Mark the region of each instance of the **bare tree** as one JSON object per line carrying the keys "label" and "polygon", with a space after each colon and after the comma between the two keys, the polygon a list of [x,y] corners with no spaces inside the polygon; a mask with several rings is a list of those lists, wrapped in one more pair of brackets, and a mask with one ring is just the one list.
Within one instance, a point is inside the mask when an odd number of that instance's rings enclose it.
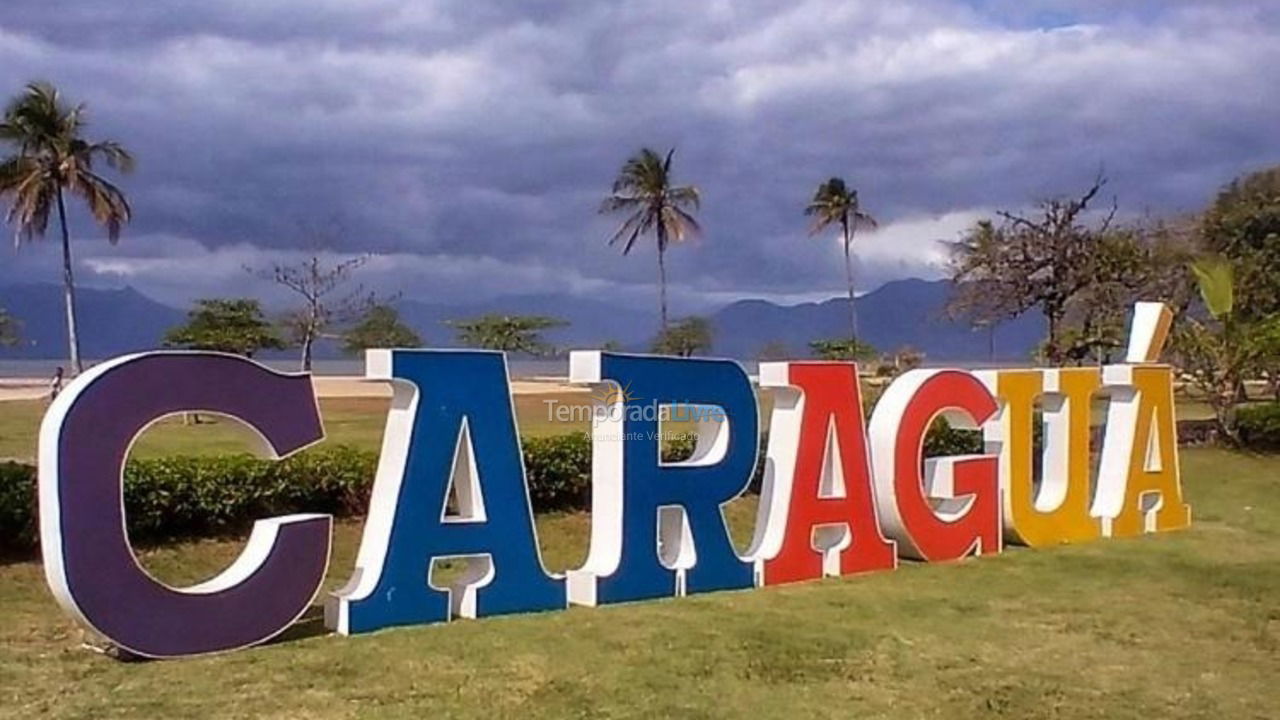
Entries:
{"label": "bare tree", "polygon": [[1046,319],[1048,334],[1043,354],[1053,363],[1061,363],[1067,353],[1063,343],[1064,321],[1075,300],[1088,288],[1108,278],[1110,269],[1105,262],[1114,237],[1112,226],[1117,210],[1115,203],[1099,222],[1087,223],[1086,212],[1107,181],[1101,174],[1079,198],[1057,198],[1041,202],[1034,217],[1000,211],[1001,224],[983,219],[951,247],[951,275],[956,290],[948,309],[956,316],[965,316],[983,325],[1013,318],[1032,308],[1038,308]]}
{"label": "bare tree", "polygon": [[286,288],[301,298],[301,306],[286,313],[283,324],[292,339],[301,349],[301,369],[309,372],[312,367],[314,343],[322,337],[338,337],[329,331],[336,326],[356,320],[377,303],[377,298],[360,283],[348,292],[345,288],[355,272],[369,261],[370,255],[363,255],[327,265],[317,253],[295,264],[276,264],[265,270],[246,269],[258,276]]}

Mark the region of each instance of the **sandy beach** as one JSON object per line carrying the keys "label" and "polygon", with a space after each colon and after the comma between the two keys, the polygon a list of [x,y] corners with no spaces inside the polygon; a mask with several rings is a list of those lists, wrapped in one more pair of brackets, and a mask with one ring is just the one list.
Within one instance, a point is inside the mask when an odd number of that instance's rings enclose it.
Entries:
{"label": "sandy beach", "polygon": [[[323,398],[380,397],[391,397],[390,383],[355,376],[315,376],[314,381],[317,396]],[[45,399],[49,393],[49,380],[34,378],[2,378],[0,382],[0,402]],[[563,378],[526,378],[512,381],[513,393],[521,395],[561,394],[590,391],[588,387],[571,385]]]}

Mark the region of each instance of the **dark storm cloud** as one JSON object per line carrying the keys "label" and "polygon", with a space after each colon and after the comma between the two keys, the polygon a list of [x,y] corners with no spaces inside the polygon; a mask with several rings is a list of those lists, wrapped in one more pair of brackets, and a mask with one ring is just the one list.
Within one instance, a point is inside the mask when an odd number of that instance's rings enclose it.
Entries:
{"label": "dark storm cloud", "polygon": [[[139,154],[140,172],[127,180],[138,218],[119,250],[89,242],[81,253],[89,281],[129,282],[170,299],[242,289],[247,281],[239,266],[313,244],[300,222],[341,228],[334,251],[385,253],[378,282],[427,298],[556,291],[644,295],[656,272],[648,252],[624,261],[603,244],[612,223],[594,211],[623,157],[643,144],[678,147],[678,179],[702,186],[706,236],[673,257],[677,296],[694,305],[745,295],[799,297],[831,293],[840,287],[835,241],[808,239],[801,208],[820,179],[846,174],[884,227],[861,241],[862,288],[899,276],[936,272],[937,239],[952,237],[984,212],[1079,188],[1104,164],[1125,209],[1170,212],[1196,208],[1232,175],[1280,159],[1280,146],[1271,130],[1280,102],[1269,71],[1280,59],[1277,12],[1236,3],[896,2],[647,1],[506,3],[324,0],[118,3],[113,0],[59,3],[10,0],[0,32],[0,88],[47,76],[92,106],[95,133],[121,139]],[[0,277],[29,274],[45,255],[27,250]]]}

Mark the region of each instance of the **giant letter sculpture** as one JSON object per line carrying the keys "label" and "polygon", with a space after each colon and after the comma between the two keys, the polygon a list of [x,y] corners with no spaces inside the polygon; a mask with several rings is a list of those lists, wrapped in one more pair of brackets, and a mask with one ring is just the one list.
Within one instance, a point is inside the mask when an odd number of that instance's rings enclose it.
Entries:
{"label": "giant letter sculpture", "polygon": [[1176,431],[1172,369],[1166,365],[1117,365],[1104,368],[1104,383],[1111,397],[1099,471],[1099,486],[1092,512],[1101,519],[1104,535],[1118,537],[1186,528],[1190,524],[1191,512],[1182,495]]}
{"label": "giant letter sculpture", "polygon": [[882,536],[875,506],[857,366],[851,363],[764,363],[760,369],[761,388],[774,388],[774,404],[756,537],[749,555],[756,560],[759,585],[772,585],[897,567],[895,544]]}
{"label": "giant letter sculpture", "polygon": [[[571,355],[571,379],[576,382],[611,383],[617,387],[593,431],[593,528],[586,566],[567,575],[570,603],[594,605],[754,586],[752,566],[734,552],[721,508],[748,488],[758,451],[758,411],[750,381],[740,366],[730,361],[681,359],[580,352]],[[696,414],[697,444],[692,459],[678,463],[664,463],[658,413],[673,406],[680,412]]]}
{"label": "giant letter sculpture", "polygon": [[[1091,496],[1090,427],[1093,395],[1101,385],[1101,372],[1095,368],[1072,368],[1068,369],[990,371],[977,373],[1001,402],[1000,411],[984,428],[989,446],[998,447],[1003,504],[1005,539],[1034,547],[1089,541],[1100,536],[1101,523],[1090,515]],[[1043,400],[1043,445],[1041,479],[1037,482],[1034,471],[1034,430],[1036,398]]]}
{"label": "giant letter sculpture", "polygon": [[914,370],[898,378],[885,392],[874,411],[869,430],[878,503],[886,534],[898,542],[901,554],[929,561],[958,559],[969,554],[996,553],[1002,551],[997,460],[993,455],[980,455],[936,458],[925,461],[923,478],[921,465],[926,432],[936,418],[944,416],[955,426],[976,429],[998,410],[991,394],[973,374],[952,370]]}
{"label": "giant letter sculpture", "polygon": [[208,353],[155,353],[122,357],[97,366],[73,381],[52,405],[41,426],[39,475],[40,527],[46,577],[59,603],[91,629],[131,653],[159,659],[231,650],[265,641],[285,629],[306,610],[321,585],[328,562],[331,520],[327,515],[295,515],[258,521],[241,556],[215,579],[187,588],[172,588],[155,580],[139,566],[126,536],[122,488],[123,466],[132,442],[150,423],[183,410],[219,413],[242,420],[255,430],[273,456],[289,454],[324,438],[309,376],[284,376],[239,357]]}
{"label": "giant letter sculpture", "polygon": [[[515,421],[504,354],[494,351],[369,351],[367,377],[393,381],[394,394],[369,512],[353,578],[326,605],[326,623],[341,634],[369,632],[386,627],[446,621],[452,616],[470,617],[565,608],[563,579],[548,575],[541,564]],[[466,558],[469,570],[448,584],[429,576],[435,559]],[[457,502],[451,513],[447,503],[451,485]]]}

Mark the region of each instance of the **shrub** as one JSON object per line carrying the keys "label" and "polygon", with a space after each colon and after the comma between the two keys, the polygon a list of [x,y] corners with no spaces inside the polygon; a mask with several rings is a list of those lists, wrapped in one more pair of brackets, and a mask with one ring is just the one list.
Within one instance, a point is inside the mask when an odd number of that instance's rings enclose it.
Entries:
{"label": "shrub", "polygon": [[696,447],[697,434],[690,432],[673,435],[665,440],[663,451],[663,461],[668,463],[685,461],[692,457]]}
{"label": "shrub", "polygon": [[33,547],[38,531],[36,524],[36,477],[35,468],[14,463],[0,464],[0,549],[5,555]]}
{"label": "shrub", "polygon": [[984,445],[981,432],[974,430],[963,430],[954,428],[944,419],[939,419],[930,428],[926,435],[924,453],[926,457],[980,454],[984,452]]}
{"label": "shrub", "polygon": [[[328,513],[342,518],[365,513],[378,461],[377,453],[338,446],[307,451],[278,462],[242,455],[207,457],[180,456],[129,461],[124,476],[125,504],[131,540],[143,543],[245,532],[256,519],[299,512]],[[585,432],[522,441],[530,499],[535,512],[589,510],[591,486],[591,439]],[[35,546],[38,535],[36,508],[36,471],[31,466],[0,463],[0,555],[30,552]],[[958,430],[939,422],[930,431],[925,445],[928,455],[981,453],[980,434]],[[665,442],[662,455],[669,463],[689,458],[694,448],[693,434],[680,434]],[[760,491],[768,436],[761,437],[761,456],[750,485],[751,493]],[[1273,428],[1280,428],[1279,413],[1273,420]],[[1273,437],[1280,438],[1280,430],[1273,430]]]}
{"label": "shrub", "polygon": [[156,540],[174,537],[214,535],[245,530],[257,518],[307,511],[345,516],[364,512],[377,463],[377,454],[341,446],[297,454],[279,463],[246,455],[210,457],[175,457],[130,461],[125,472],[125,504],[131,535],[135,540]]}
{"label": "shrub", "polygon": [[[258,518],[301,512],[326,513],[341,517],[365,513],[378,461],[377,453],[338,446],[304,452],[277,463],[243,454],[213,457],[180,456],[130,461],[125,470],[124,493],[131,540],[145,543],[189,537],[213,536],[244,531]],[[591,444],[588,434],[577,434],[524,440],[524,455],[532,505],[537,512],[588,509],[590,496]],[[36,473],[33,467],[14,464],[0,465],[0,554],[10,555],[34,549],[38,532],[36,517]]]}
{"label": "shrub", "polygon": [[1237,424],[1242,445],[1250,449],[1264,451],[1280,451],[1280,403],[1272,403],[1240,407],[1237,413]]}
{"label": "shrub", "polygon": [[586,432],[542,438],[531,438],[522,440],[530,499],[535,511],[551,511],[588,509],[589,504],[591,481],[591,438]]}

